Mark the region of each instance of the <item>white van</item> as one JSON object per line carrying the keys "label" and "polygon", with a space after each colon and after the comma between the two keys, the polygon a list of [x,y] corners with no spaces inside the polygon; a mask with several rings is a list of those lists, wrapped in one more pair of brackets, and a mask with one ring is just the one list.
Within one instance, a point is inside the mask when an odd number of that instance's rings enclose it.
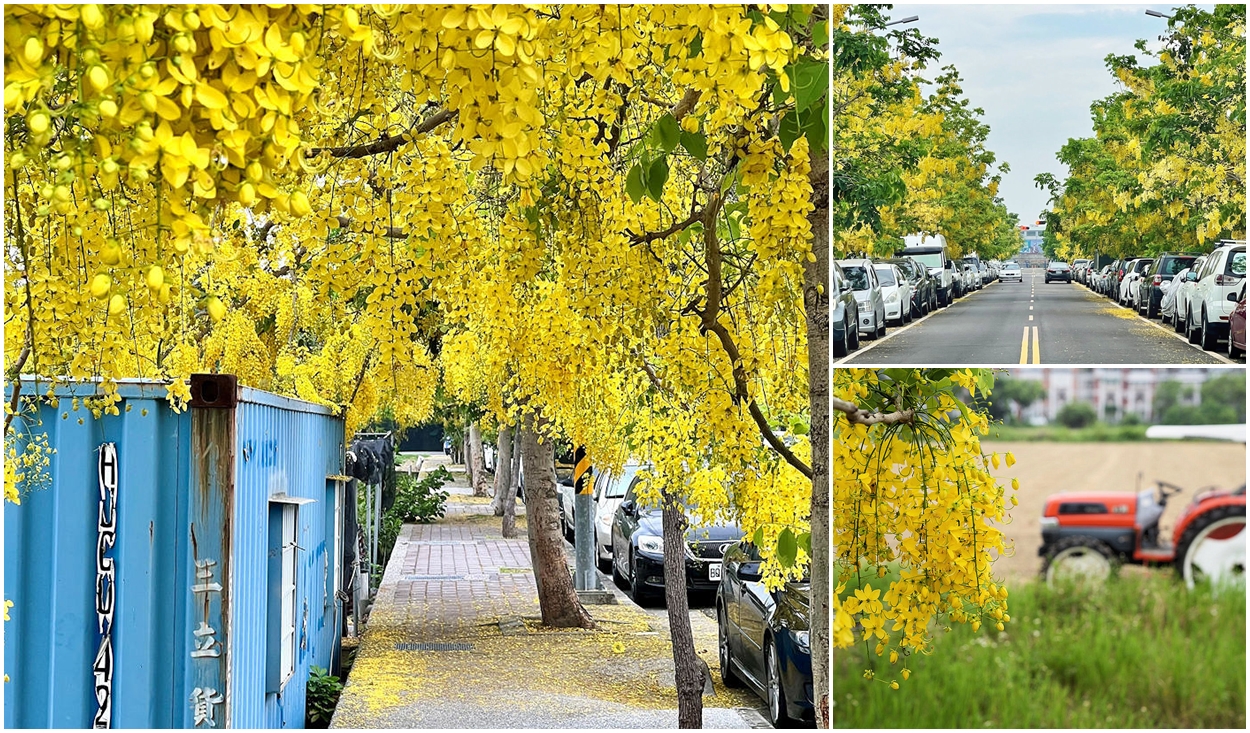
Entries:
{"label": "white van", "polygon": [[939,305],[946,306],[952,302],[958,289],[956,282],[957,275],[953,262],[947,258],[947,242],[943,235],[914,234],[904,237],[905,248],[895,256],[911,257],[929,269],[930,274],[937,280]]}

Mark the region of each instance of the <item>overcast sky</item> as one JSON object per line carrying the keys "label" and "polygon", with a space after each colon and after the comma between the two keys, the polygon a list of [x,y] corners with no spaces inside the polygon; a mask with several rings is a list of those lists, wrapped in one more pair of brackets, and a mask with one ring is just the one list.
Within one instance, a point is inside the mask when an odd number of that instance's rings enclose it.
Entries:
{"label": "overcast sky", "polygon": [[1092,136],[1089,104],[1116,91],[1118,85],[1103,63],[1108,53],[1141,55],[1132,47],[1136,39],[1146,39],[1151,50],[1159,49],[1158,36],[1167,30],[1166,20],[1144,15],[1147,7],[1170,15],[1173,5],[1148,4],[1138,5],[1003,5],[898,4],[888,13],[893,20],[918,15],[920,20],[908,25],[937,40],[942,59],[924,75],[935,79],[941,66],[954,63],[964,79],[963,88],[973,107],[982,107],[991,130],[987,144],[1000,160],[1008,162],[1012,171],[1005,176],[999,191],[1009,209],[1020,217],[1021,223],[1031,223],[1047,205],[1047,196],[1032,183],[1035,175],[1049,171],[1062,179],[1067,170],[1054,157],[1068,138]]}

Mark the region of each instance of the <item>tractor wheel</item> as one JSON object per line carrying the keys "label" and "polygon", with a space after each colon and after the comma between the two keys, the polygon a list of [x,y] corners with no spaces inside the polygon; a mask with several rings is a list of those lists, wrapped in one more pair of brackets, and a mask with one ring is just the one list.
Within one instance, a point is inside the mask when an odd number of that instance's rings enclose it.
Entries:
{"label": "tractor wheel", "polygon": [[1215,583],[1244,580],[1246,560],[1245,505],[1217,507],[1197,517],[1185,530],[1177,545],[1176,569],[1191,590],[1196,583],[1205,580]]}
{"label": "tractor wheel", "polygon": [[1085,536],[1075,536],[1061,539],[1053,544],[1045,556],[1041,573],[1047,584],[1053,585],[1059,582],[1072,581],[1103,582],[1118,570],[1118,558],[1109,546],[1103,542],[1094,538]]}

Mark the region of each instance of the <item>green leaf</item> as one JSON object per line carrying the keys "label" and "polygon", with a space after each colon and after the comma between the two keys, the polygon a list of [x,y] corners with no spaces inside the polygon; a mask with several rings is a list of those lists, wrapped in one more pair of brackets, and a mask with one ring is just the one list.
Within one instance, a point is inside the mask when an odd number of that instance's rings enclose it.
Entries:
{"label": "green leaf", "polygon": [[646,191],[649,196],[658,202],[661,198],[664,186],[667,181],[669,173],[669,167],[664,156],[651,163],[649,168],[645,177]]}
{"label": "green leaf", "polygon": [[827,99],[822,98],[817,105],[812,107],[802,114],[801,123],[802,130],[808,141],[810,152],[818,154],[827,150],[828,141]]}
{"label": "green leaf", "polygon": [[695,36],[688,46],[688,58],[695,58],[701,55],[702,51],[702,36],[701,31],[697,31]]}
{"label": "green leaf", "polygon": [[643,178],[643,169],[641,164],[635,164],[631,169],[628,174],[626,182],[626,191],[633,203],[637,204],[641,199],[645,192],[645,188]]}
{"label": "green leaf", "polygon": [[811,532],[805,532],[800,534],[799,534],[797,539],[799,547],[803,550],[805,554],[811,557],[812,553],[811,546],[812,539]]}
{"label": "green leaf", "polygon": [[782,566],[787,568],[792,567],[796,563],[798,546],[796,537],[791,529],[787,528],[782,530],[778,537],[777,544],[777,556],[778,560]]}
{"label": "green leaf", "polygon": [[791,82],[791,90],[794,97],[798,111],[803,112],[807,110],[815,103],[827,95],[828,89],[829,67],[827,61],[819,61],[806,57],[802,57],[794,63],[788,66],[786,70]]}
{"label": "green leaf", "polygon": [[665,153],[671,152],[676,148],[680,141],[681,130],[675,118],[671,114],[667,113],[657,121],[652,129],[652,135],[656,146]]}
{"label": "green leaf", "polygon": [[703,133],[697,132],[692,133],[683,130],[680,134],[680,140],[682,147],[694,157],[701,161],[706,160],[707,156],[707,141],[706,137]]}
{"label": "green leaf", "polygon": [[827,48],[829,40],[827,21],[822,20],[814,24],[812,31],[812,38],[813,46],[818,49],[822,49]]}
{"label": "green leaf", "polygon": [[763,527],[758,527],[752,536],[751,540],[751,544],[758,548],[763,542]]}
{"label": "green leaf", "polygon": [[790,110],[781,118],[778,133],[779,138],[786,150],[789,150],[802,133],[799,122],[799,113],[795,110]]}

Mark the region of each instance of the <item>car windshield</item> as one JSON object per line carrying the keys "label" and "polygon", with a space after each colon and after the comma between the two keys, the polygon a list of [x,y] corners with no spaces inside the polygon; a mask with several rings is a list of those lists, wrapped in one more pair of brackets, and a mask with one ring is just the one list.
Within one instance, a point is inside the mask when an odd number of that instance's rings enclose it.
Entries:
{"label": "car windshield", "polygon": [[640,467],[638,466],[626,466],[623,470],[621,477],[613,476],[607,486],[604,496],[606,498],[622,498],[625,496],[627,489],[633,481]]}
{"label": "car windshield", "polygon": [[1175,257],[1171,258],[1165,258],[1161,260],[1159,274],[1164,275],[1176,275],[1191,265],[1195,258]]}
{"label": "car windshield", "polygon": [[894,274],[892,269],[888,267],[877,267],[875,268],[880,284],[883,286],[893,286],[897,284],[895,280]]}
{"label": "car windshield", "polygon": [[928,268],[939,268],[943,266],[941,253],[932,253],[916,254],[914,253],[906,255],[916,260]]}
{"label": "car windshield", "polygon": [[1008,263],[1003,266],[1003,270],[1019,270],[1019,265],[1015,263]]}
{"label": "car windshield", "polygon": [[1246,254],[1245,250],[1239,250],[1231,253],[1226,269],[1226,274],[1228,274],[1240,277],[1244,277],[1246,272]]}
{"label": "car windshield", "polygon": [[870,281],[866,271],[863,267],[843,265],[842,267],[844,275],[850,284],[853,290],[861,291],[870,289]]}

